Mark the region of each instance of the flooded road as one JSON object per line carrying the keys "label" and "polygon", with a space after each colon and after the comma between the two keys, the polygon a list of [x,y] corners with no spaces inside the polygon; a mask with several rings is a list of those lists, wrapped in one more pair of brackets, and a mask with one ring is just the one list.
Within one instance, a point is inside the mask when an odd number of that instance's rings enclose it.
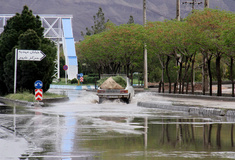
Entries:
{"label": "flooded road", "polygon": [[[89,92],[76,90],[64,90],[70,99],[64,102],[53,103],[47,106],[41,107],[23,106],[12,105],[8,106],[0,105],[0,160],[19,160],[19,157],[31,160],[130,160],[184,160],[188,159],[193,160],[201,159],[216,160],[235,159],[234,142],[234,119],[226,117],[210,117],[194,116],[184,112],[179,112],[149,108],[145,108],[137,106],[137,101],[155,101],[162,104],[169,104],[174,103],[159,96],[149,93],[140,93],[136,95],[130,104],[126,104],[117,100],[115,101],[107,101],[101,104],[97,104],[98,98],[93,92]],[[54,89],[49,91],[59,93],[62,91]]]}

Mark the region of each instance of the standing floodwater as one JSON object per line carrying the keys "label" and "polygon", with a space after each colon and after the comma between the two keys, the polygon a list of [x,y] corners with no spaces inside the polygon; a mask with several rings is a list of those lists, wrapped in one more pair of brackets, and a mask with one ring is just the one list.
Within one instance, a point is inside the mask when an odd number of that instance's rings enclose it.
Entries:
{"label": "standing floodwater", "polygon": [[[157,160],[182,160],[186,159],[195,160],[199,159],[216,160],[235,159],[234,144],[234,119],[226,117],[203,117],[190,115],[184,112],[175,112],[167,110],[162,110],[150,108],[137,107],[137,101],[149,101],[164,104],[169,104],[174,103],[151,93],[140,93],[136,95],[130,104],[126,104],[118,100],[112,101],[106,101],[102,104],[98,104],[98,98],[95,93],[91,92],[70,90],[63,91],[70,97],[70,101],[54,103],[44,107],[34,107],[28,106],[22,107],[13,105],[9,106],[0,105],[0,160],[19,160],[19,157],[24,157],[30,160],[129,160],[142,160],[146,159]],[[58,90],[49,90],[52,92],[62,92]]]}

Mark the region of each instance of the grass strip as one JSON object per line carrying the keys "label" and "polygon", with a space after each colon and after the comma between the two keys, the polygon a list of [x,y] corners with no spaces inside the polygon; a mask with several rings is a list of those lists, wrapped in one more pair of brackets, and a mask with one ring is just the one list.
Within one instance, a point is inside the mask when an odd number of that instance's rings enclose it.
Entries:
{"label": "grass strip", "polygon": [[[35,97],[35,95],[27,91],[24,91],[24,92],[13,94],[9,94],[4,97],[10,99],[14,100],[18,100],[32,102],[36,102]],[[45,92],[47,93],[43,93],[43,99],[52,98],[62,98],[67,96],[65,95],[61,95],[53,93]]]}

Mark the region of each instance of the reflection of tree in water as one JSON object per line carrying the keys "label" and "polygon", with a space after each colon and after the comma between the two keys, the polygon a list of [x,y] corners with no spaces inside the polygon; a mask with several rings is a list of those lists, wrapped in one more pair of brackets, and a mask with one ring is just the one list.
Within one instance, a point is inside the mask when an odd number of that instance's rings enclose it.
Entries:
{"label": "reflection of tree in water", "polygon": [[[195,142],[194,133],[194,129],[193,124],[187,124],[187,122],[193,122],[192,118],[191,120],[178,119],[177,121],[176,128],[175,133],[176,131],[176,138],[171,138],[172,135],[171,134],[169,131],[169,127],[171,127],[172,126],[167,123],[163,123],[162,126],[162,130],[160,142],[161,144],[165,144],[165,142],[170,143],[174,146],[179,145],[181,145],[183,143],[193,143]],[[168,121],[167,119],[166,121]]]}
{"label": "reflection of tree in water", "polygon": [[211,140],[212,128],[212,124],[204,124],[203,129],[203,136],[204,146],[210,148],[211,144]]}
{"label": "reflection of tree in water", "polygon": [[221,146],[221,132],[222,124],[217,124],[217,128],[216,141],[217,146],[220,150]]}
{"label": "reflection of tree in water", "polygon": [[[211,138],[213,133],[212,132],[212,126],[214,125],[210,124],[204,124],[203,130],[204,140],[204,146],[210,148],[212,144]],[[222,145],[221,143],[222,139],[221,130],[222,132],[222,124],[220,123],[215,125],[216,127],[216,146],[219,148],[217,149],[221,149]],[[233,124],[231,124],[231,131],[229,132],[230,131],[226,132],[231,134],[230,135],[231,147],[235,146],[234,145],[233,136]],[[226,136],[229,137],[229,135]]]}
{"label": "reflection of tree in water", "polygon": [[[171,125],[170,120],[162,120],[160,138],[159,136],[159,141],[161,145],[165,144],[165,145],[169,144],[175,147],[191,145],[195,147],[199,145],[197,144],[203,144],[200,146],[208,149],[212,149],[210,148],[215,147],[220,150],[225,147],[234,147],[233,132],[234,125],[232,124],[224,124],[220,123],[216,124],[212,124],[212,123],[207,121],[197,124],[194,119],[177,119],[175,125]],[[222,125],[224,126],[222,129]],[[173,129],[171,128],[175,128],[175,130]],[[172,131],[176,133],[172,133],[172,132]]]}
{"label": "reflection of tree in water", "polygon": [[233,134],[233,132],[234,124],[231,124],[231,146],[234,147]]}

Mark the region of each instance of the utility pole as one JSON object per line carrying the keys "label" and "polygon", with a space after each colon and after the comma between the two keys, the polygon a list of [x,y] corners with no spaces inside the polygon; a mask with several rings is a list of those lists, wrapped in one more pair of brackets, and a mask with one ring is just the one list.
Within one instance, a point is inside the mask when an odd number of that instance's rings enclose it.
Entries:
{"label": "utility pole", "polygon": [[209,0],[205,0],[204,3],[204,8],[209,8]]}
{"label": "utility pole", "polygon": [[[147,51],[146,42],[144,45],[144,88],[147,89],[148,87],[148,76],[147,72],[148,74],[147,67]],[[146,0],[143,0],[143,24],[145,28],[146,25]]]}
{"label": "utility pole", "polygon": [[184,4],[192,4],[192,10],[196,9],[195,8],[195,4],[200,5],[198,4],[202,4],[202,2],[196,2],[196,0],[191,0],[193,1],[186,1],[181,3]]}
{"label": "utility pole", "polygon": [[176,5],[177,3],[176,8],[176,18],[179,22],[180,20],[180,0],[176,0]]}

